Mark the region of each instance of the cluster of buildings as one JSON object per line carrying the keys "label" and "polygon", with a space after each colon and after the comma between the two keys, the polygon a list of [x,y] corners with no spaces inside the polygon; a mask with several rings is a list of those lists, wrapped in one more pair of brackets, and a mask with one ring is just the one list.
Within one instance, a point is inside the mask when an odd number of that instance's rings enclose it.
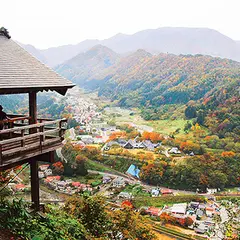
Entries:
{"label": "cluster of buildings", "polygon": [[8,186],[9,188],[12,192],[14,194],[25,192],[31,191],[30,190],[31,186],[29,185],[30,184],[26,185],[22,183],[9,183]]}
{"label": "cluster of buildings", "polygon": [[23,193],[21,192],[26,192],[30,191],[31,187],[29,184],[24,184],[22,179],[18,176],[16,174],[12,169],[9,174],[10,178],[13,178],[14,176],[14,181],[9,183],[8,186],[9,190],[14,194]]}
{"label": "cluster of buildings", "polygon": [[152,141],[148,140],[141,141],[137,141],[137,138],[134,139],[127,140],[123,139],[116,139],[118,140],[108,142],[105,146],[105,150],[109,150],[113,145],[118,145],[126,149],[145,149],[151,151],[155,151],[153,150],[161,145],[161,143],[153,143]]}
{"label": "cluster of buildings", "polygon": [[93,103],[92,102],[87,100],[86,97],[79,97],[84,94],[82,92],[78,87],[74,87],[74,88],[68,91],[66,101],[67,106],[71,106],[71,109],[69,109],[69,113],[70,111],[73,115],[73,118],[78,122],[81,124],[88,124],[94,117],[98,117],[100,114],[101,113],[97,112],[97,106]]}
{"label": "cluster of buildings", "polygon": [[65,180],[61,180],[61,177],[59,176],[49,176],[44,179],[44,184],[49,187],[49,188],[58,192],[67,194],[71,195],[76,193],[81,192],[87,191],[92,192],[93,189],[92,189],[91,185],[87,184],[83,184],[79,182],[75,182],[70,179]]}
{"label": "cluster of buildings", "polygon": [[189,228],[193,229],[197,233],[203,234],[207,232],[208,231],[213,229],[215,225],[215,220],[214,222],[213,217],[216,215],[220,215],[220,208],[218,204],[214,202],[211,204],[207,203],[193,202],[188,203],[190,204],[184,203],[173,204],[172,206],[165,206],[162,208],[151,207],[145,208],[145,212],[150,215],[153,216],[159,217],[164,213],[165,213],[173,217],[177,222],[184,221],[187,217],[191,218],[193,223]]}
{"label": "cluster of buildings", "polygon": [[39,165],[39,177],[47,187],[51,189],[59,192],[62,193],[70,194],[71,195],[78,192],[87,191],[92,192],[92,188],[91,185],[87,184],[84,184],[79,182],[75,182],[70,179],[64,180],[62,180],[61,176],[54,176],[51,169],[49,164]]}

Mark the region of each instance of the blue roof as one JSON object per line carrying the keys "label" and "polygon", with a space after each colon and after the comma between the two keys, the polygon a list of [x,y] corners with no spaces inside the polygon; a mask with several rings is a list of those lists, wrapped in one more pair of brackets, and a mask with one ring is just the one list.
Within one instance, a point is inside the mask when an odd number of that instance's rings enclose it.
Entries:
{"label": "blue roof", "polygon": [[126,173],[127,173],[135,177],[139,178],[139,175],[138,175],[140,171],[137,166],[136,166],[132,164],[132,166],[131,164],[127,171]]}

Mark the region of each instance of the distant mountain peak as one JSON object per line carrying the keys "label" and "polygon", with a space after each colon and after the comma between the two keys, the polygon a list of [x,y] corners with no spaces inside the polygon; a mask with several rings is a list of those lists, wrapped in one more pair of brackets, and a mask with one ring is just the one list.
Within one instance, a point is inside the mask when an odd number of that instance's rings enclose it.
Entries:
{"label": "distant mountain peak", "polygon": [[[191,55],[199,54],[231,59],[238,61],[240,61],[240,43],[224,35],[216,30],[208,28],[196,28],[174,27],[163,27],[161,28],[144,30],[131,35],[119,33],[110,38],[102,40],[86,40],[74,45],[67,45],[63,46],[39,51],[45,58],[50,66],[55,66],[67,61],[80,53],[86,52],[96,45],[102,45],[102,47],[98,46],[97,48],[92,50],[93,51],[97,50],[108,51],[111,49],[116,53],[125,55],[136,51],[139,49],[143,49],[149,53],[153,54],[166,53],[170,53],[178,55],[181,54],[193,54]],[[102,48],[104,46],[110,49]]]}

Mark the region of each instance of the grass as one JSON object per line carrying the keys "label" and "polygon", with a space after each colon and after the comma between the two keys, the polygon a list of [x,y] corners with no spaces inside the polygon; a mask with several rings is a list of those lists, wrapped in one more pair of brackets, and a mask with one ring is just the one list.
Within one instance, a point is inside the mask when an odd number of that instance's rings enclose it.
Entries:
{"label": "grass", "polygon": [[87,169],[92,170],[103,172],[110,171],[112,171],[112,168],[108,167],[105,166],[99,163],[92,160],[88,160],[86,163],[86,165]]}
{"label": "grass", "polygon": [[123,192],[133,193],[132,194],[135,198],[136,196],[141,197],[148,197],[151,195],[145,191],[143,191],[143,188],[141,186],[137,185],[129,185],[124,188],[126,189],[123,189]]}
{"label": "grass", "polygon": [[[139,113],[139,110],[136,109],[130,110],[117,107],[112,107],[108,108],[104,108],[104,116],[106,120],[113,119],[114,119],[117,124],[126,123],[126,122],[130,122],[134,123],[138,125],[143,125],[148,126],[153,128],[153,131],[168,135],[173,132],[177,130],[176,129],[180,128],[181,129],[179,133],[179,134],[183,134],[184,132],[184,127],[187,122],[188,121],[183,119],[169,120],[161,120],[147,121],[142,118]],[[114,113],[114,118],[112,117],[113,115]],[[134,113],[133,115],[130,113]]]}
{"label": "grass", "polygon": [[163,120],[149,121],[145,121],[145,123],[144,124],[149,126],[153,128],[154,130],[155,131],[160,133],[169,135],[170,133],[174,132],[178,129],[180,128],[181,129],[179,133],[182,134],[184,133],[184,127],[187,122],[187,120],[182,119],[179,119],[175,120]]}
{"label": "grass", "polygon": [[158,155],[151,151],[146,150],[142,149],[128,149],[128,151],[132,154],[136,155],[136,157],[138,153],[143,153],[144,154],[148,153],[153,154],[154,159],[156,159],[156,158]]}
{"label": "grass", "polygon": [[91,184],[91,183],[102,179],[102,175],[100,174],[92,174],[90,173],[85,176],[81,176],[71,177],[64,178],[66,179],[68,178],[73,180],[73,181],[82,183],[87,184]]}
{"label": "grass", "polygon": [[225,150],[223,149],[218,149],[206,148],[206,151],[209,153],[221,153]]}
{"label": "grass", "polygon": [[195,195],[185,195],[181,196],[181,195],[179,196],[169,196],[151,197],[136,197],[133,201],[134,206],[138,208],[145,206],[162,207],[167,204],[172,205],[170,204],[178,203],[196,201],[204,201],[204,197]]}

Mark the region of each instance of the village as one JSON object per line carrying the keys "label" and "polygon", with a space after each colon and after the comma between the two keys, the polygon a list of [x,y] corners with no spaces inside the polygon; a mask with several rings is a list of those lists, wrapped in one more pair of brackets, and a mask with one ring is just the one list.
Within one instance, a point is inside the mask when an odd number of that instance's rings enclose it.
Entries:
{"label": "village", "polygon": [[[141,181],[139,176],[140,170],[136,165],[129,163],[128,169],[124,172],[106,172],[96,171],[89,169],[87,177],[82,181],[77,178],[66,177],[61,174],[55,174],[51,164],[40,164],[38,174],[42,188],[41,194],[48,192],[50,200],[57,202],[61,200],[61,195],[72,196],[77,194],[100,195],[105,197],[110,205],[110,211],[121,209],[124,204],[149,217],[151,221],[176,225],[182,227],[183,231],[194,235],[214,238],[217,235],[223,236],[223,229],[226,229],[225,223],[229,221],[229,213],[224,206],[214,196],[220,189],[207,189],[206,194],[200,195],[196,192],[176,190],[161,186],[155,186],[147,184]],[[164,146],[161,141],[152,141],[149,139],[143,139],[138,136],[127,139],[121,136],[122,131],[117,125],[109,124],[103,121],[101,112],[98,112],[96,105],[86,102],[83,104],[80,97],[71,111],[74,112],[73,118],[80,124],[77,127],[68,129],[65,136],[64,144],[70,143],[74,147],[79,147],[83,149],[90,146],[100,149],[101,155],[106,158],[111,157],[114,149],[122,149],[128,151],[132,154],[131,157],[119,154],[122,158],[131,159],[135,159],[131,151],[136,151],[143,152],[148,156],[161,154],[167,157],[172,156],[178,157],[187,156],[194,156],[195,152],[184,153],[177,147]],[[174,203],[166,203],[159,206],[149,204],[145,205],[135,206],[139,199],[146,197],[154,200],[163,197],[167,197],[190,196],[194,196],[193,199],[199,199],[196,197],[200,196],[200,201],[191,200]],[[30,190],[30,185],[24,182],[18,177],[15,182],[9,184],[9,188],[13,195],[18,195],[27,194]],[[61,149],[57,149],[57,155],[63,161],[68,161],[61,153]],[[140,128],[133,126],[134,130],[138,131],[140,136],[144,131]],[[240,206],[236,205],[237,213]],[[73,95],[71,101],[76,101]],[[115,134],[117,137],[113,139],[111,137]],[[86,179],[92,175],[93,179]],[[81,109],[76,107],[81,105]],[[14,175],[14,172],[9,173]]]}
{"label": "village", "polygon": [[[209,194],[206,195],[198,201],[184,202],[180,203],[166,204],[160,207],[150,206],[145,206],[135,207],[135,200],[142,196],[146,197],[147,196],[157,200],[161,196],[169,197],[172,196],[178,196],[180,192],[165,188],[151,186],[141,183],[138,179],[138,171],[132,164],[126,173],[121,176],[109,173],[102,173],[91,171],[89,172],[101,175],[101,180],[96,184],[86,184],[78,181],[74,181],[70,178],[66,179],[62,176],[53,174],[49,164],[44,164],[39,166],[39,177],[41,180],[41,184],[45,186],[51,191],[61,194],[71,195],[87,193],[91,195],[98,194],[106,197],[107,201],[114,206],[109,209],[113,211],[120,208],[125,204],[144,215],[148,215],[155,222],[167,222],[171,224],[176,224],[188,229],[188,233],[204,236],[214,236],[217,230],[221,236],[220,226],[222,223],[227,222],[229,218],[229,214],[226,209],[224,204],[219,203],[216,199],[211,189],[209,189]],[[22,182],[20,178],[16,178],[14,183],[8,184],[13,194],[24,194],[28,192],[30,187],[29,185],[21,183]],[[236,204],[236,212],[239,212],[239,206]]]}

